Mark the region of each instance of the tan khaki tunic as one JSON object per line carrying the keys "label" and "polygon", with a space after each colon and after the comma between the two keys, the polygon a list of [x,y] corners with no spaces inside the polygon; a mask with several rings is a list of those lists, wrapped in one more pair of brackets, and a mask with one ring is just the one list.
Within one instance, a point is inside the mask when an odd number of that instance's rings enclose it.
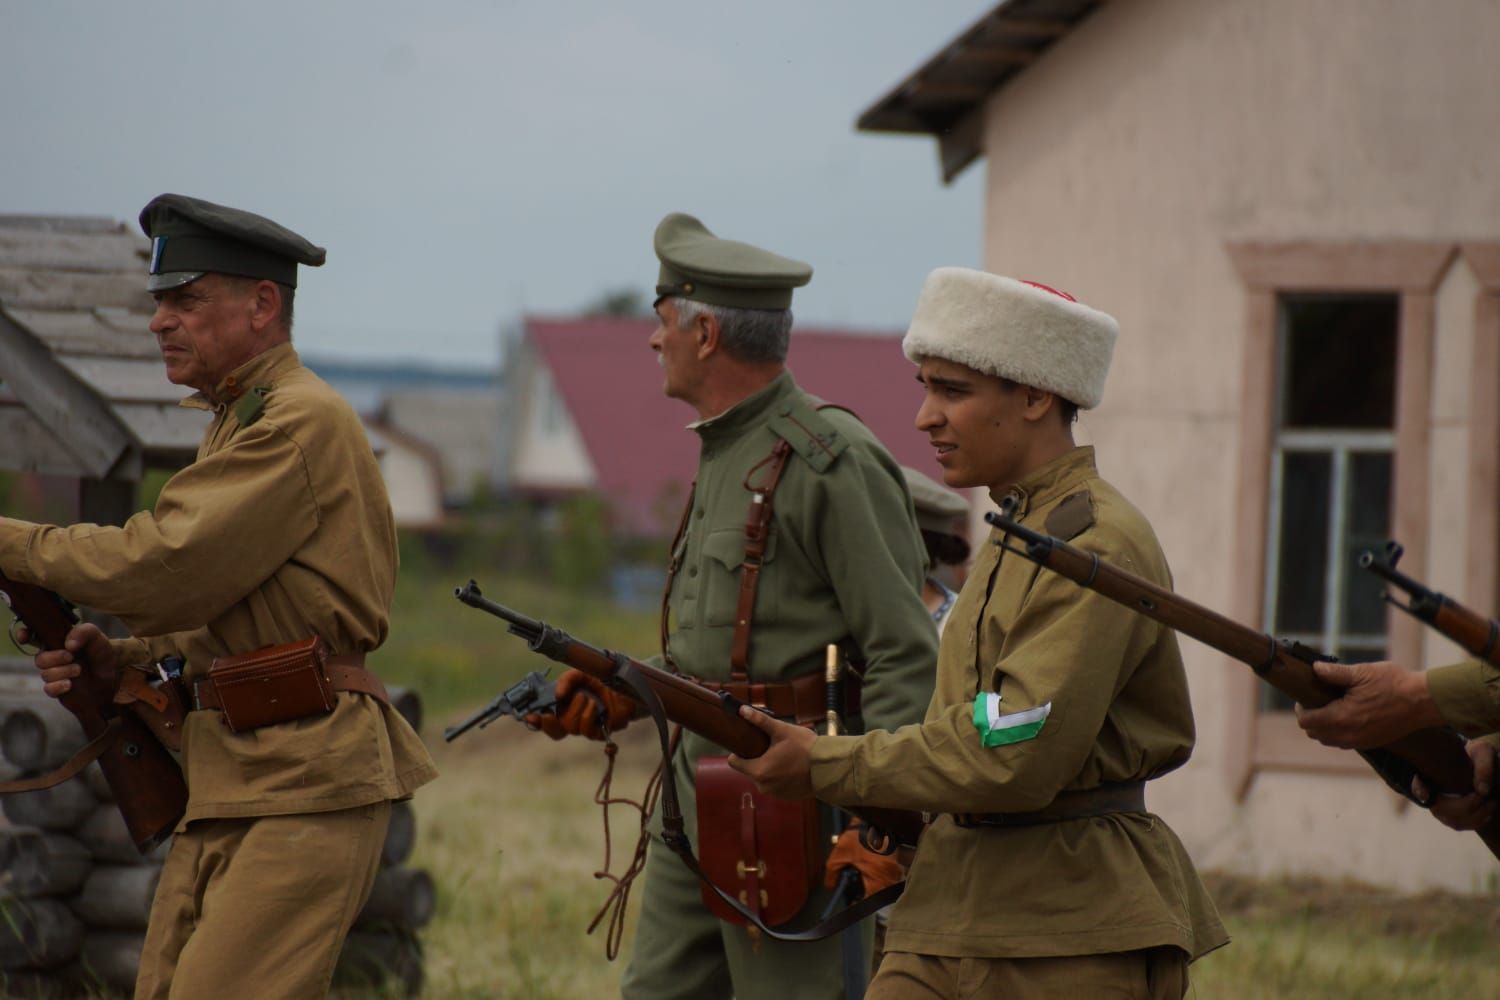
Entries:
{"label": "tan khaki tunic", "polygon": [[[812,777],[817,796],[837,804],[892,806],[938,813],[1031,811],[1047,806],[1059,792],[1156,777],[1183,764],[1192,750],[1194,730],[1183,666],[1173,632],[993,544],[984,544],[942,635],[936,692],[923,724],[859,737],[819,737],[814,745]],[[905,895],[891,913],[886,950],[952,957],[1043,957],[1115,952],[1172,944],[1195,958],[1228,939],[1180,841],[1158,816],[1117,814],[1020,828],[960,828],[944,814],[921,837]],[[1146,519],[1095,473],[1092,448],[1078,448],[1037,471],[1015,488],[1015,515],[1029,527],[1044,530],[1049,513],[1068,495],[1088,492],[1095,523],[1072,539],[1072,544],[1163,585],[1171,585],[1167,565]],[[1003,714],[1051,707],[1036,736],[1001,746],[984,747],[974,719],[975,699],[998,691]]]}
{"label": "tan khaki tunic", "polygon": [[1431,670],[1428,675],[1429,690],[1445,722],[1469,738],[1500,732],[1500,667],[1478,659]]}
{"label": "tan khaki tunic", "polygon": [[[60,528],[0,519],[0,567],[15,579],[47,586],[77,604],[118,616],[138,638],[115,643],[125,662],[141,666],[171,655],[183,658],[189,678],[206,673],[214,658],[320,635],[334,653],[368,652],[385,640],[397,562],[394,524],[382,479],[360,420],[346,402],[301,363],[290,343],[267,350],[228,376],[214,395],[232,402],[216,409],[195,461],[167,482],[153,511],[137,513],[122,528],[83,524]],[[395,711],[366,696],[340,693],[334,713],[233,735],[214,712],[190,712],[184,735],[183,761],[190,794],[184,824],[190,820],[338,810],[406,796],[437,774],[421,740]],[[253,416],[235,404],[257,386],[266,389],[262,406]],[[184,404],[209,408],[201,395]]]}

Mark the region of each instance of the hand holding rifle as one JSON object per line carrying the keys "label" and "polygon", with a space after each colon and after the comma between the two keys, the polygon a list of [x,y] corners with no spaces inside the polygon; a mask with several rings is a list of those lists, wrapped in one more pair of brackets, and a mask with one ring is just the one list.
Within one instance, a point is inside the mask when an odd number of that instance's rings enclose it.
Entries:
{"label": "hand holding rifle", "polygon": [[729,766],[752,779],[760,790],[784,799],[797,799],[813,797],[810,753],[816,735],[809,729],[781,721],[748,705],[739,707],[739,716],[766,734],[770,741],[766,751],[751,759],[732,754],[728,759]]}
{"label": "hand holding rifle", "polygon": [[1338,698],[1318,709],[1296,705],[1297,722],[1309,736],[1326,745],[1346,749],[1366,749],[1383,746],[1420,729],[1443,726],[1444,722],[1429,691],[1426,675],[1391,662],[1343,664],[1320,661],[1313,665],[1319,679],[1342,692]]}
{"label": "hand holding rifle", "polygon": [[[69,692],[73,686],[72,681],[81,675],[86,665],[92,675],[102,683],[110,683],[118,672],[117,657],[107,636],[94,624],[85,622],[73,626],[66,635],[62,648],[42,649],[35,655],[34,662],[42,678],[44,693],[56,699]],[[31,643],[32,638],[25,626],[17,626],[15,640],[23,646]]]}

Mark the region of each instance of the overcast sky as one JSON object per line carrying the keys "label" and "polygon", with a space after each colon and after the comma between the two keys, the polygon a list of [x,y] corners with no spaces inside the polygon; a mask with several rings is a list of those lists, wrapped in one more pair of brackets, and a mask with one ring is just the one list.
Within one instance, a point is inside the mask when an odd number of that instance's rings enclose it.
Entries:
{"label": "overcast sky", "polygon": [[301,275],[297,340],[307,353],[489,364],[498,361],[497,331],[524,313],[567,314],[608,289],[653,285],[652,229],[669,210],[693,212],[720,233],[812,262],[816,275],[793,303],[799,322],[893,329],[905,324],[926,271],[937,265],[979,263],[981,170],[972,168],[952,186],[942,186],[932,139],[855,133],[856,116],[994,4],[994,0],[778,0],[737,3],[638,0],[634,2],[277,0],[242,3],[80,0],[0,0],[0,213],[91,214],[131,221],[150,197],[171,190],[262,212],[329,249],[329,264]]}

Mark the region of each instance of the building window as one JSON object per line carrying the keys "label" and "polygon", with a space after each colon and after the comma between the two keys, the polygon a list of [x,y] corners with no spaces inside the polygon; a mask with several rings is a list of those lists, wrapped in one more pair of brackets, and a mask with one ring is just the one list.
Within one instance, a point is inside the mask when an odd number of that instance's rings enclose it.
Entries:
{"label": "building window", "polygon": [[[1399,316],[1399,297],[1394,294],[1297,294],[1278,297],[1276,420],[1271,462],[1265,627],[1279,637],[1294,640],[1349,662],[1383,659],[1387,654],[1386,615],[1377,579],[1356,569],[1358,552],[1380,545],[1390,535]],[[1262,687],[1262,711],[1290,711],[1291,700],[1272,688]]]}

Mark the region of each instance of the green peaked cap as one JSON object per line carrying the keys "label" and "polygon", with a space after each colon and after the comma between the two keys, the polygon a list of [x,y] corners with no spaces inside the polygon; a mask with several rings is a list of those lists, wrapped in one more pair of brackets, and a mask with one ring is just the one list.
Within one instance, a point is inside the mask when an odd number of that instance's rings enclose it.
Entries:
{"label": "green peaked cap", "polygon": [[901,470],[913,499],[917,522],[921,529],[952,535],[955,520],[968,514],[970,509],[968,501],[962,496],[940,484],[925,474],[913,468],[902,466]]}
{"label": "green peaked cap", "polygon": [[169,192],[152,199],[139,214],[141,229],[153,240],[147,288],[154,293],[186,284],[209,272],[275,281],[293,288],[297,283],[297,265],[322,266],[327,252],[296,233],[260,215]]}
{"label": "green peaked cap", "polygon": [[658,225],[654,235],[654,249],[660,263],[656,297],[677,296],[712,305],[756,309],[787,309],[791,306],[792,290],[808,283],[813,273],[810,265],[745,243],[718,238],[695,217],[681,213],[668,214]]}

